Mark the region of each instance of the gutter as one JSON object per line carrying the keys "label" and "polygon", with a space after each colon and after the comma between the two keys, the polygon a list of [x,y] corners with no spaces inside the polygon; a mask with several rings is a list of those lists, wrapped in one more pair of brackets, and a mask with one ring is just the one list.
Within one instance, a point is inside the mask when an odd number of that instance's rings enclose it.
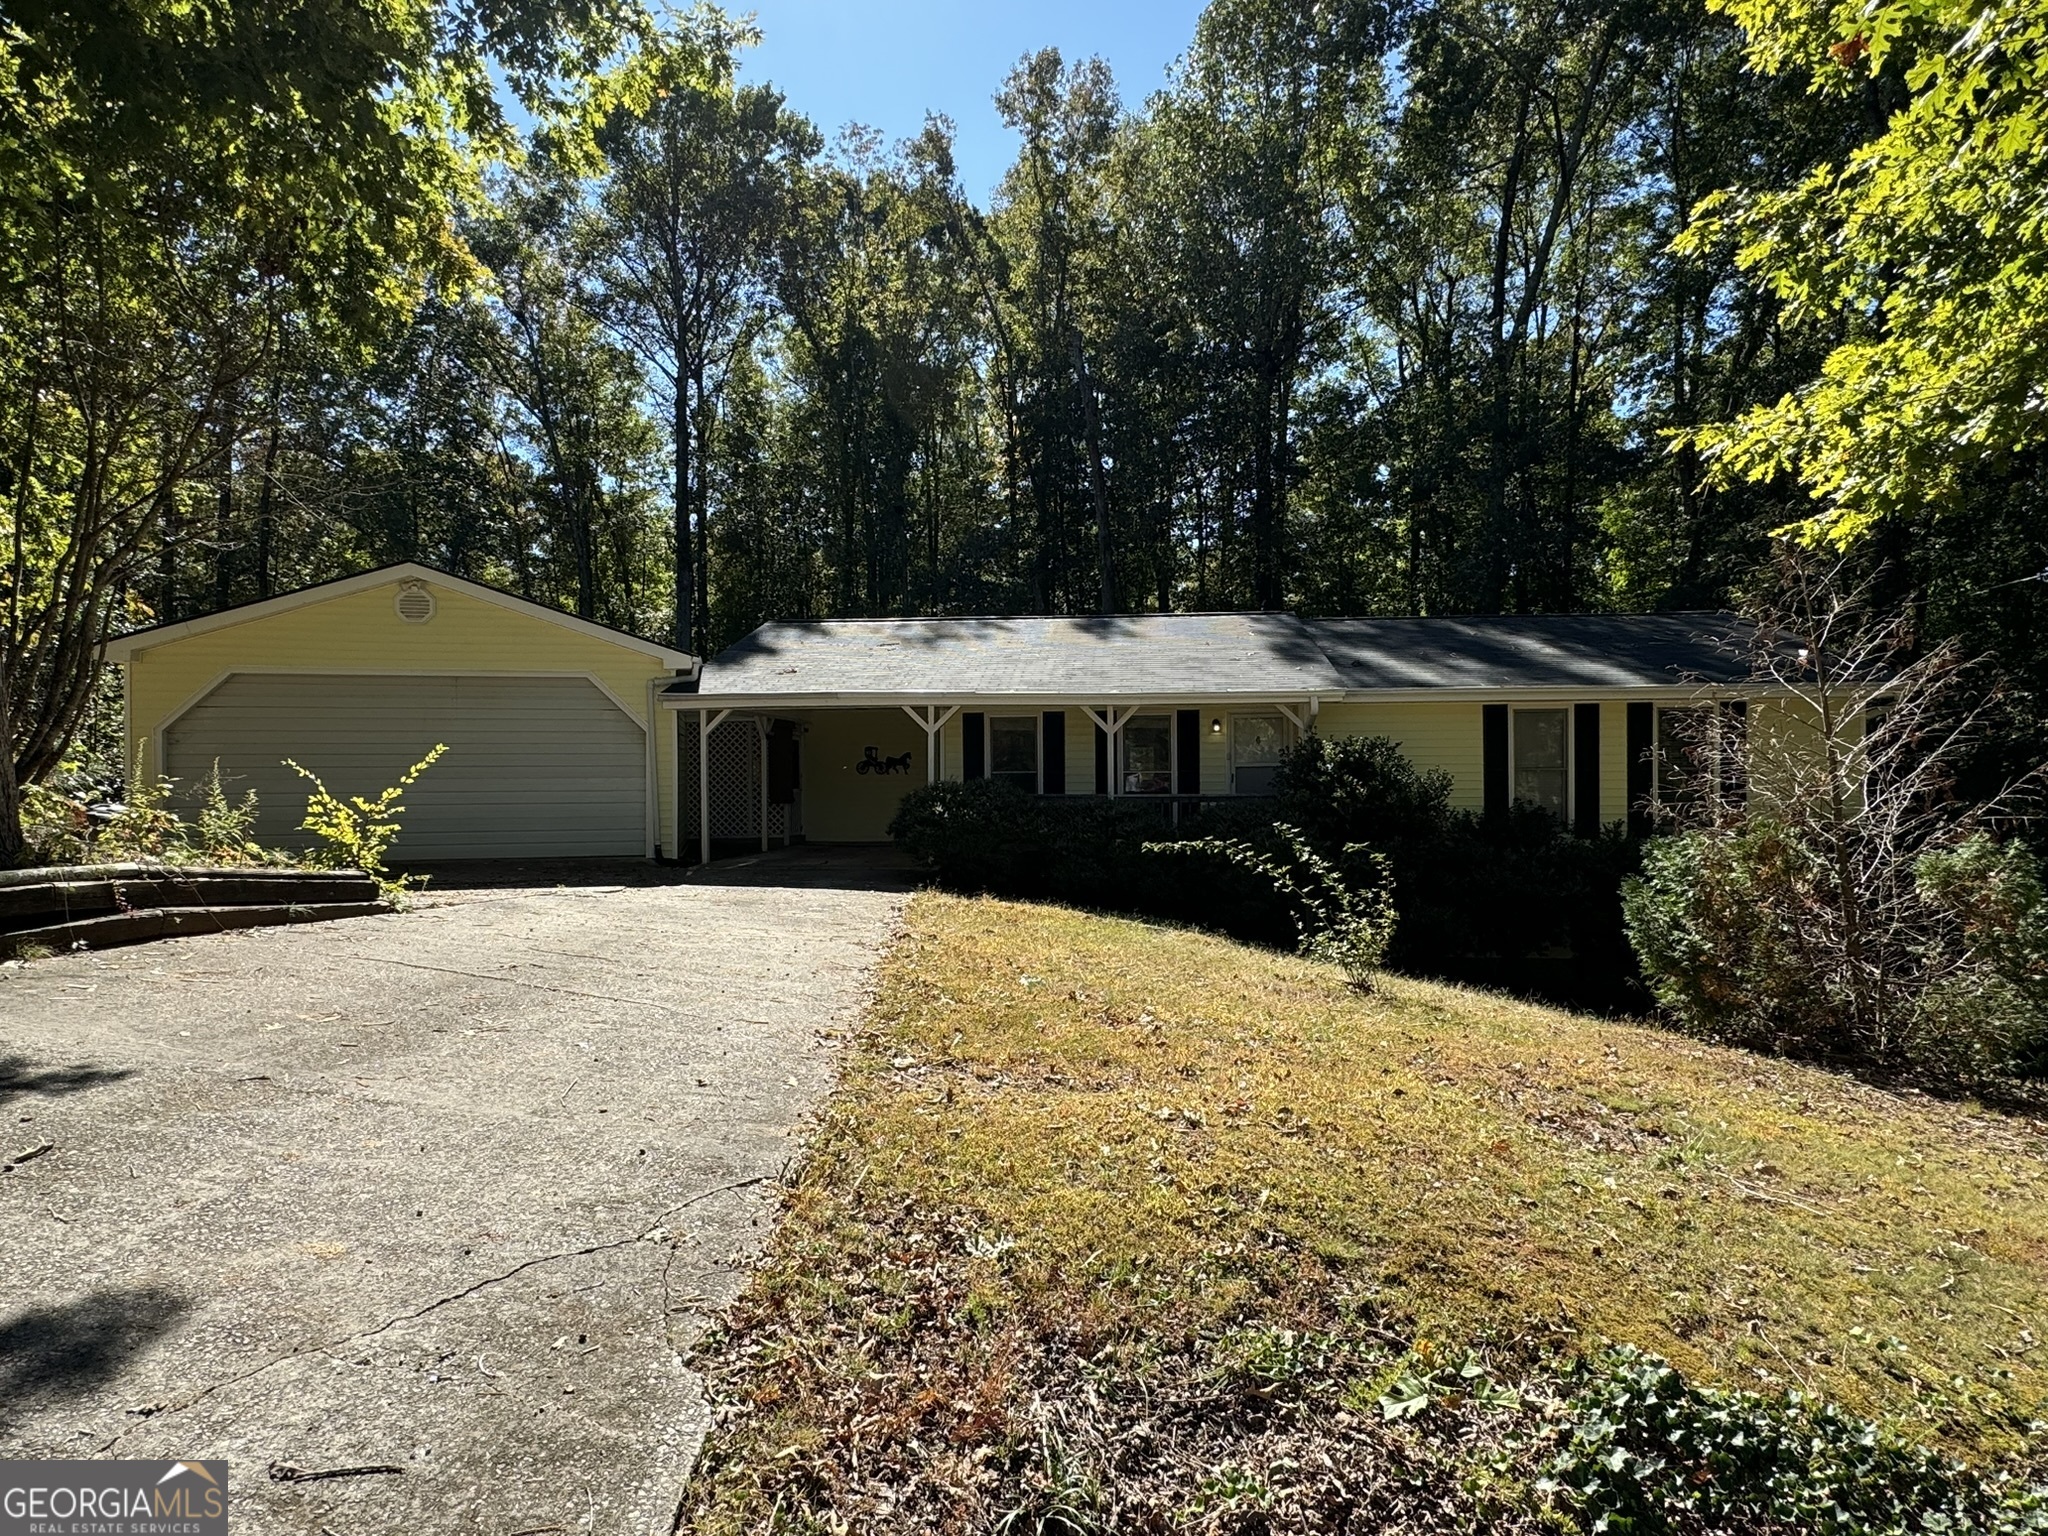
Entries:
{"label": "gutter", "polygon": [[1239,690],[1193,691],[1165,694],[1072,691],[1056,693],[740,692],[663,692],[662,706],[674,710],[782,708],[791,710],[851,708],[893,709],[902,706],[953,705],[965,708],[1080,708],[1090,703],[1159,708],[1288,703],[1306,707],[1313,717],[1325,706],[1426,703],[1695,701],[1795,697],[1798,691],[1752,683],[1588,684],[1584,685],[1421,687],[1373,689],[1261,691]]}

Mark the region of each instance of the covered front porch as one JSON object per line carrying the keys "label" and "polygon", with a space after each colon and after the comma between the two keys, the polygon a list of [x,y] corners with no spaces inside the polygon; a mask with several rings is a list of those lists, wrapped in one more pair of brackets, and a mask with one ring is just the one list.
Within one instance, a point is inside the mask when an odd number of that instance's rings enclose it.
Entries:
{"label": "covered front porch", "polygon": [[799,843],[870,843],[887,841],[890,822],[911,789],[942,780],[998,779],[1034,795],[1130,797],[1156,801],[1171,820],[1193,801],[1269,794],[1282,752],[1316,727],[1317,697],[1171,696],[1088,703],[1057,695],[821,700],[773,694],[672,695],[663,701],[679,715],[678,856],[702,862]]}

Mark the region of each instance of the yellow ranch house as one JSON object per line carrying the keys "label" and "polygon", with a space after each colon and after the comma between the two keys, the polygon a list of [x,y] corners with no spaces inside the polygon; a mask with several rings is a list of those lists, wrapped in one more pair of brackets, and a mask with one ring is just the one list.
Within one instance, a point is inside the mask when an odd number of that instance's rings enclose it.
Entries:
{"label": "yellow ranch house", "polygon": [[130,757],[189,790],[217,764],[230,793],[258,792],[260,838],[285,847],[295,841],[305,787],[284,760],[304,763],[339,793],[375,793],[438,742],[449,752],[406,796],[404,861],[617,856],[694,861],[793,842],[880,842],[904,794],[934,779],[1002,778],[1030,795],[1151,797],[1171,816],[1217,798],[1268,794],[1281,753],[1306,733],[1391,737],[1417,765],[1450,773],[1457,803],[1478,810],[1532,802],[1580,832],[1642,818],[1658,794],[1660,714],[1712,705],[1741,710],[1755,697],[1742,624],[1728,613],[1450,618],[1307,619],[1270,613],[851,620],[767,624],[708,661],[429,567],[406,563],[115,639],[107,650],[125,670]]}

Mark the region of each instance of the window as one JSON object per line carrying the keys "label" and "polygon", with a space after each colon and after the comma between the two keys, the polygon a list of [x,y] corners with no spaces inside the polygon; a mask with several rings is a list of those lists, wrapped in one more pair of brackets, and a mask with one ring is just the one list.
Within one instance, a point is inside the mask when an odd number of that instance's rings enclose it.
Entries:
{"label": "window", "polygon": [[1233,793],[1240,795],[1264,796],[1272,794],[1274,781],[1287,740],[1285,719],[1277,714],[1241,714],[1230,717],[1230,744]]}
{"label": "window", "polygon": [[1569,767],[1569,711],[1565,709],[1520,709],[1513,712],[1512,769],[1513,797],[1516,801],[1540,807],[1563,820],[1567,819]]}
{"label": "window", "polygon": [[1122,762],[1119,793],[1127,795],[1169,794],[1172,787],[1172,715],[1136,715],[1125,724],[1120,734]]}
{"label": "window", "polygon": [[1686,813],[1700,804],[1710,783],[1708,765],[1711,760],[1711,710],[1706,706],[1658,707],[1656,714],[1656,734],[1654,758],[1655,798],[1659,810],[1672,814]]}
{"label": "window", "polygon": [[1742,765],[1746,704],[1739,702],[1663,707],[1657,709],[1655,748],[1653,756],[1655,799],[1659,812],[1685,820],[1699,816],[1718,804],[1739,804],[1745,794]]}
{"label": "window", "polygon": [[1001,717],[992,715],[988,721],[990,778],[1013,784],[1028,793],[1037,793],[1039,788],[1039,722],[1036,716]]}

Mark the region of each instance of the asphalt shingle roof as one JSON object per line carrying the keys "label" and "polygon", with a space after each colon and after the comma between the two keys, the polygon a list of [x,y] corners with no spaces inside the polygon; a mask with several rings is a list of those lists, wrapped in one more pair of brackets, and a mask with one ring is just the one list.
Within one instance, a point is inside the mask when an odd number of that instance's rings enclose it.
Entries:
{"label": "asphalt shingle roof", "polygon": [[1348,689],[1524,687],[1629,687],[1741,682],[1749,675],[1750,627],[1730,613],[1699,612],[1674,614],[1311,620],[1305,625]]}
{"label": "asphalt shingle roof", "polygon": [[1341,687],[1324,655],[1292,615],[1226,614],[868,620],[764,625],[717,656],[704,670],[703,693],[819,693],[1087,695],[1206,693],[1307,694]]}
{"label": "asphalt shingle roof", "polygon": [[854,620],[766,624],[712,659],[703,670],[700,695],[1068,696],[1094,697],[1244,694],[1264,697],[1422,689],[1631,687],[1736,682],[1746,676],[1746,629],[1728,613],[1569,616],[1304,620],[1285,614],[1218,614]]}

